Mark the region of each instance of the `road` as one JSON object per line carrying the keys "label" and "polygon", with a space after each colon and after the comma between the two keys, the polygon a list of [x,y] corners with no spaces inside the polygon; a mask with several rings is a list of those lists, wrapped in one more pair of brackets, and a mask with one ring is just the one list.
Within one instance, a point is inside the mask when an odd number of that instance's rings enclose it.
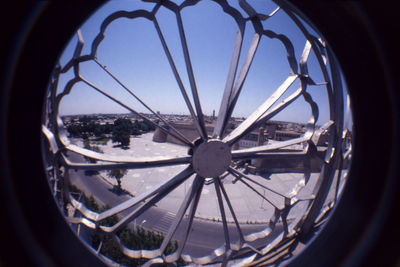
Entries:
{"label": "road", "polygon": [[[185,247],[184,252],[193,256],[198,257],[208,255],[215,248],[222,246],[225,243],[223,227],[221,222],[213,222],[195,218],[193,222],[192,229]],[[130,194],[118,194],[113,190],[113,186],[104,180],[101,176],[97,175],[88,176],[81,170],[75,171],[70,169],[70,181],[88,196],[93,196],[100,205],[104,205],[108,204],[114,206],[131,198]],[[142,225],[145,229],[166,234],[170,226],[175,218],[175,214],[168,211],[162,208],[156,207],[152,207],[147,211],[136,219],[137,223]],[[244,234],[252,233],[260,231],[266,228],[268,224],[241,224],[241,228]],[[274,232],[270,234],[267,238],[257,241],[257,244],[265,244],[281,232],[282,226],[277,224]],[[238,233],[234,224],[229,223],[228,228],[231,240],[238,240]],[[72,161],[81,163],[84,159],[79,155],[70,152],[69,159]],[[126,215],[129,211],[121,212],[122,216]],[[181,221],[184,225],[186,222],[186,217]]]}

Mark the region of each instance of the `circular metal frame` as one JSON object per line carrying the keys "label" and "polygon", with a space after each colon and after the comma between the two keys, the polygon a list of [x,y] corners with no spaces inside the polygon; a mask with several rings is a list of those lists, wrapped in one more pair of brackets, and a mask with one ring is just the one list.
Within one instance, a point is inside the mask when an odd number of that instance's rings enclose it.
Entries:
{"label": "circular metal frame", "polygon": [[[340,61],[349,86],[352,99],[355,126],[352,169],[351,174],[340,201],[332,214],[332,218],[301,254],[292,261],[293,266],[360,265],[379,265],[392,266],[398,262],[398,229],[397,225],[398,195],[398,137],[398,95],[398,90],[394,87],[398,77],[394,75],[397,64],[394,38],[396,10],[376,3],[328,3],[324,2],[302,3],[296,2],[296,6],[310,18],[324,34]],[[92,255],[76,237],[64,220],[55,202],[49,201],[52,197],[46,180],[41,156],[40,131],[42,103],[49,76],[62,48],[76,29],[99,4],[81,2],[78,9],[69,3],[50,3],[38,5],[7,2],[4,7],[6,12],[1,18],[5,26],[5,36],[1,51],[5,56],[2,62],[2,96],[0,100],[4,109],[0,118],[1,124],[0,199],[3,235],[7,243],[2,247],[0,260],[3,265],[36,265],[45,266],[52,265],[95,266],[101,265],[100,260]],[[371,126],[378,121],[382,127],[371,130]],[[29,132],[29,138],[21,138],[21,132]],[[20,25],[32,25],[22,31]],[[54,30],[54,21],[57,21],[57,31]],[[12,57],[17,50],[20,56]],[[364,53],[354,53],[361,48]]]}
{"label": "circular metal frame", "polygon": [[[81,55],[84,42],[81,33],[77,32],[78,40],[73,57],[67,64],[55,66],[46,101],[42,131],[48,142],[45,156],[48,176],[67,221],[72,224],[85,226],[113,237],[118,243],[123,253],[129,257],[152,259],[146,264],[172,262],[180,259],[197,264],[223,263],[256,264],[270,260],[277,262],[286,259],[297,247],[300,238],[320,227],[335,204],[340,192],[339,187],[347,173],[343,172],[345,161],[348,167],[352,152],[351,130],[347,124],[350,106],[344,106],[341,73],[335,56],[321,36],[315,36],[309,32],[302,21],[308,20],[288,3],[277,1],[279,8],[293,20],[307,39],[303,52],[298,62],[294,54],[292,42],[285,36],[265,29],[261,22],[273,16],[278,10],[269,15],[259,14],[245,0],[239,0],[240,5],[247,17],[224,1],[216,1],[224,11],[235,19],[238,29],[229,73],[215,128],[210,135],[207,131],[199,99],[180,13],[185,7],[195,5],[200,1],[185,1],[180,5],[167,1],[155,1],[154,8],[151,12],[141,10],[129,12],[122,11],[112,14],[105,19],[88,55]],[[147,105],[100,62],[96,56],[98,47],[104,38],[107,27],[114,21],[120,18],[134,19],[141,17],[153,22],[186,104],[191,115],[200,139],[196,142],[189,140],[166,120]],[[73,145],[67,136],[58,111],[61,102],[77,82],[83,82],[101,94],[107,97],[192,149],[194,153],[177,158],[151,158],[135,159],[101,154]],[[69,190],[69,170],[100,170],[124,168],[129,169],[179,165],[186,164],[186,168],[156,189],[130,199],[102,213],[96,213],[87,209],[84,204],[73,198]],[[271,96],[234,130],[228,133],[227,128],[261,38],[277,38],[286,49],[290,72],[287,78]],[[127,249],[115,234],[195,174],[193,181],[160,248],[151,251]],[[320,173],[312,194],[305,196],[299,194],[309,181],[310,167],[304,167],[304,175],[289,194],[279,192],[261,183],[235,166],[236,161],[251,159],[301,159],[305,162],[318,158],[322,163]],[[204,257],[195,257],[182,253],[192,225],[205,182],[205,178],[212,178],[220,210],[225,243]],[[230,151],[226,148],[231,147],[247,134],[261,126],[300,97],[304,97],[311,111],[311,117],[306,126],[306,131],[300,137],[277,143]],[[225,173],[231,175],[273,206],[274,213],[263,230],[244,235],[222,180]],[[79,64],[92,60],[164,124],[157,124],[84,78],[79,71]],[[175,14],[178,25],[193,98],[194,108],[187,94],[155,16],[160,7],[166,8]],[[329,97],[330,121],[321,129],[316,126],[319,108],[307,91],[307,86],[318,86],[308,74],[307,61],[311,51],[316,57],[324,77],[323,85]],[[240,72],[236,73],[239,61],[245,28],[250,23],[254,29],[255,35]],[[185,227],[177,251],[169,255],[164,254],[165,250],[187,213],[189,220]],[[113,226],[101,226],[99,222],[128,209],[129,213]],[[57,85],[60,76],[72,69],[75,75],[59,93]],[[72,162],[67,155],[70,151],[101,162],[97,163]],[[256,185],[282,198],[281,204],[276,205],[256,190]],[[268,237],[278,224],[282,226],[279,234],[266,244],[255,247],[255,241]],[[296,80],[300,80],[300,88],[280,103],[274,105]],[[305,203],[304,214],[288,221],[288,214],[299,203]],[[328,136],[328,144],[321,155],[318,151],[318,139],[325,132]],[[210,160],[210,152],[214,158],[217,149],[224,149],[222,163],[216,164],[214,160]],[[233,224],[239,234],[237,242],[231,240],[227,223]],[[302,143],[303,149],[289,152],[285,148]],[[325,202],[332,187],[336,194],[332,201]],[[228,222],[226,211],[231,213],[234,222]],[[207,171],[202,170],[204,165],[208,166]]]}

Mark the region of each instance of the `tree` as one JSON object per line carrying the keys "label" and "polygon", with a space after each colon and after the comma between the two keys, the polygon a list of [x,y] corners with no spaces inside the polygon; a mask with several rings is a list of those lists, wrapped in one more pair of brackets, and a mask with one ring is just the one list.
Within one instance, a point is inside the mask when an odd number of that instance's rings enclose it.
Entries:
{"label": "tree", "polygon": [[[84,148],[89,150],[93,150],[92,151],[100,153],[104,153],[102,149],[99,146],[91,145],[89,140],[87,139],[85,139],[84,142]],[[96,160],[85,156],[84,158],[91,163],[95,163],[97,162]]]}
{"label": "tree", "polygon": [[112,132],[113,126],[114,125],[112,125],[107,122],[106,123],[104,126],[103,124],[103,128],[104,134],[110,134]]}
{"label": "tree", "polygon": [[81,127],[77,124],[71,123],[73,124],[71,124],[67,126],[67,130],[69,133],[71,137],[80,137],[81,135]]}
{"label": "tree", "polygon": [[96,118],[92,116],[85,115],[80,117],[79,118],[79,122],[83,124],[86,124],[92,121],[93,120],[97,119]]}
{"label": "tree", "polygon": [[143,123],[143,128],[141,129],[146,129],[146,132],[150,131],[154,131],[155,130],[155,126],[153,124],[146,120],[143,120],[142,125]]}
{"label": "tree", "polygon": [[155,130],[155,126],[150,122],[146,120],[141,121],[135,120],[134,125],[133,123],[133,128],[142,133],[146,133],[150,131],[154,131]]}
{"label": "tree", "polygon": [[89,198],[84,194],[83,196],[84,202],[86,207],[91,210],[97,212],[99,211],[99,206],[94,197],[93,196],[92,194]]}
{"label": "tree", "polygon": [[120,143],[123,147],[129,146],[130,142],[130,136],[132,129],[132,122],[128,119],[123,118],[119,118],[114,121],[114,126],[112,132],[112,142],[115,143]]}
{"label": "tree", "polygon": [[115,178],[117,182],[118,185],[117,186],[118,191],[122,190],[121,189],[121,179],[127,172],[127,170],[125,169],[112,169],[107,172],[107,176],[111,178]]}
{"label": "tree", "polygon": [[103,138],[105,137],[105,127],[99,124],[95,124],[94,126],[93,133],[96,137]]}
{"label": "tree", "polygon": [[[139,249],[150,250],[159,248],[164,240],[164,236],[160,233],[149,231],[138,225],[134,232],[128,226],[116,232],[116,234],[124,245],[130,249],[138,250]],[[100,253],[116,262],[121,264],[124,266],[137,266],[142,265],[149,260],[144,258],[136,259],[130,258],[122,253],[118,243],[109,235],[100,236],[97,231],[93,231],[91,243],[93,248],[97,249],[101,243]],[[93,196],[88,197],[84,192],[74,185],[70,184],[69,189],[73,198],[84,203],[87,208],[95,212],[100,213],[113,208],[108,204],[101,207]],[[99,222],[99,225],[111,227],[120,221],[117,215],[113,215],[104,219]],[[174,253],[178,249],[178,245],[177,241],[169,241],[164,253],[167,255]],[[180,258],[177,262],[178,266],[182,266],[188,264]]]}
{"label": "tree", "polygon": [[136,136],[141,134],[140,125],[138,121],[136,120],[135,120],[132,126],[132,135],[135,135]]}
{"label": "tree", "polygon": [[[107,226],[110,227],[118,223],[119,219],[117,215],[113,215],[111,216],[106,218],[100,221],[99,224],[103,226]],[[105,204],[107,205],[103,206],[96,211],[100,213],[103,212],[112,208],[109,204]]]}

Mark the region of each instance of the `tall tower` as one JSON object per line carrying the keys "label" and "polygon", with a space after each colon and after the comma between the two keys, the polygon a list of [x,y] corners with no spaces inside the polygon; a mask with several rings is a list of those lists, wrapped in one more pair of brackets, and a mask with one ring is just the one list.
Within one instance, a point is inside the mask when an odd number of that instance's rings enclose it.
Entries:
{"label": "tall tower", "polygon": [[[264,133],[265,129],[264,127],[260,127],[259,130],[257,142],[257,146],[261,146],[264,145],[265,137]],[[258,172],[260,171],[262,167],[263,159],[257,158],[259,159],[253,159],[252,162],[252,166],[253,164],[256,168],[256,172]]]}
{"label": "tall tower", "polygon": [[260,146],[264,144],[265,138],[264,133],[265,129],[264,127],[260,127],[259,130],[257,144],[257,146]]}
{"label": "tall tower", "polygon": [[[153,139],[151,139],[155,142],[162,143],[166,142],[168,135],[168,134],[164,132],[159,128],[161,127],[157,127],[153,135]],[[160,126],[161,126],[166,129],[169,130],[169,126],[166,125],[162,122],[160,122]]]}

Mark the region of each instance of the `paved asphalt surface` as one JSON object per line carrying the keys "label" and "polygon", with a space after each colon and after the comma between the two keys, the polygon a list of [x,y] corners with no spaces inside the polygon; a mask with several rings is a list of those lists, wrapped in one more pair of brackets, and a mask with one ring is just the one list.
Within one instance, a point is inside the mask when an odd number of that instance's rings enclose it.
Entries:
{"label": "paved asphalt surface", "polygon": [[[215,222],[198,219],[194,219],[192,229],[187,242],[184,252],[196,257],[208,255],[213,249],[224,245],[224,234],[221,222]],[[114,206],[130,198],[130,194],[117,194],[111,185],[100,176],[96,175],[89,176],[85,175],[84,171],[78,170],[79,171],[70,170],[70,177],[71,183],[75,185],[83,191],[89,196],[92,195],[101,206],[107,204]],[[141,224],[146,229],[166,234],[175,217],[174,214],[164,209],[156,207],[152,207],[147,211],[136,219],[137,224]],[[266,228],[267,224],[241,224],[242,230],[245,234],[257,232]],[[277,225],[274,232],[269,237],[262,240],[258,240],[256,244],[265,243],[274,238],[282,229],[282,225]],[[238,235],[235,225],[230,223],[228,226],[231,240],[238,240]],[[82,156],[70,152],[69,159],[75,162],[83,161]],[[127,213],[127,212],[121,214],[123,215]],[[181,222],[184,223],[186,219]]]}

